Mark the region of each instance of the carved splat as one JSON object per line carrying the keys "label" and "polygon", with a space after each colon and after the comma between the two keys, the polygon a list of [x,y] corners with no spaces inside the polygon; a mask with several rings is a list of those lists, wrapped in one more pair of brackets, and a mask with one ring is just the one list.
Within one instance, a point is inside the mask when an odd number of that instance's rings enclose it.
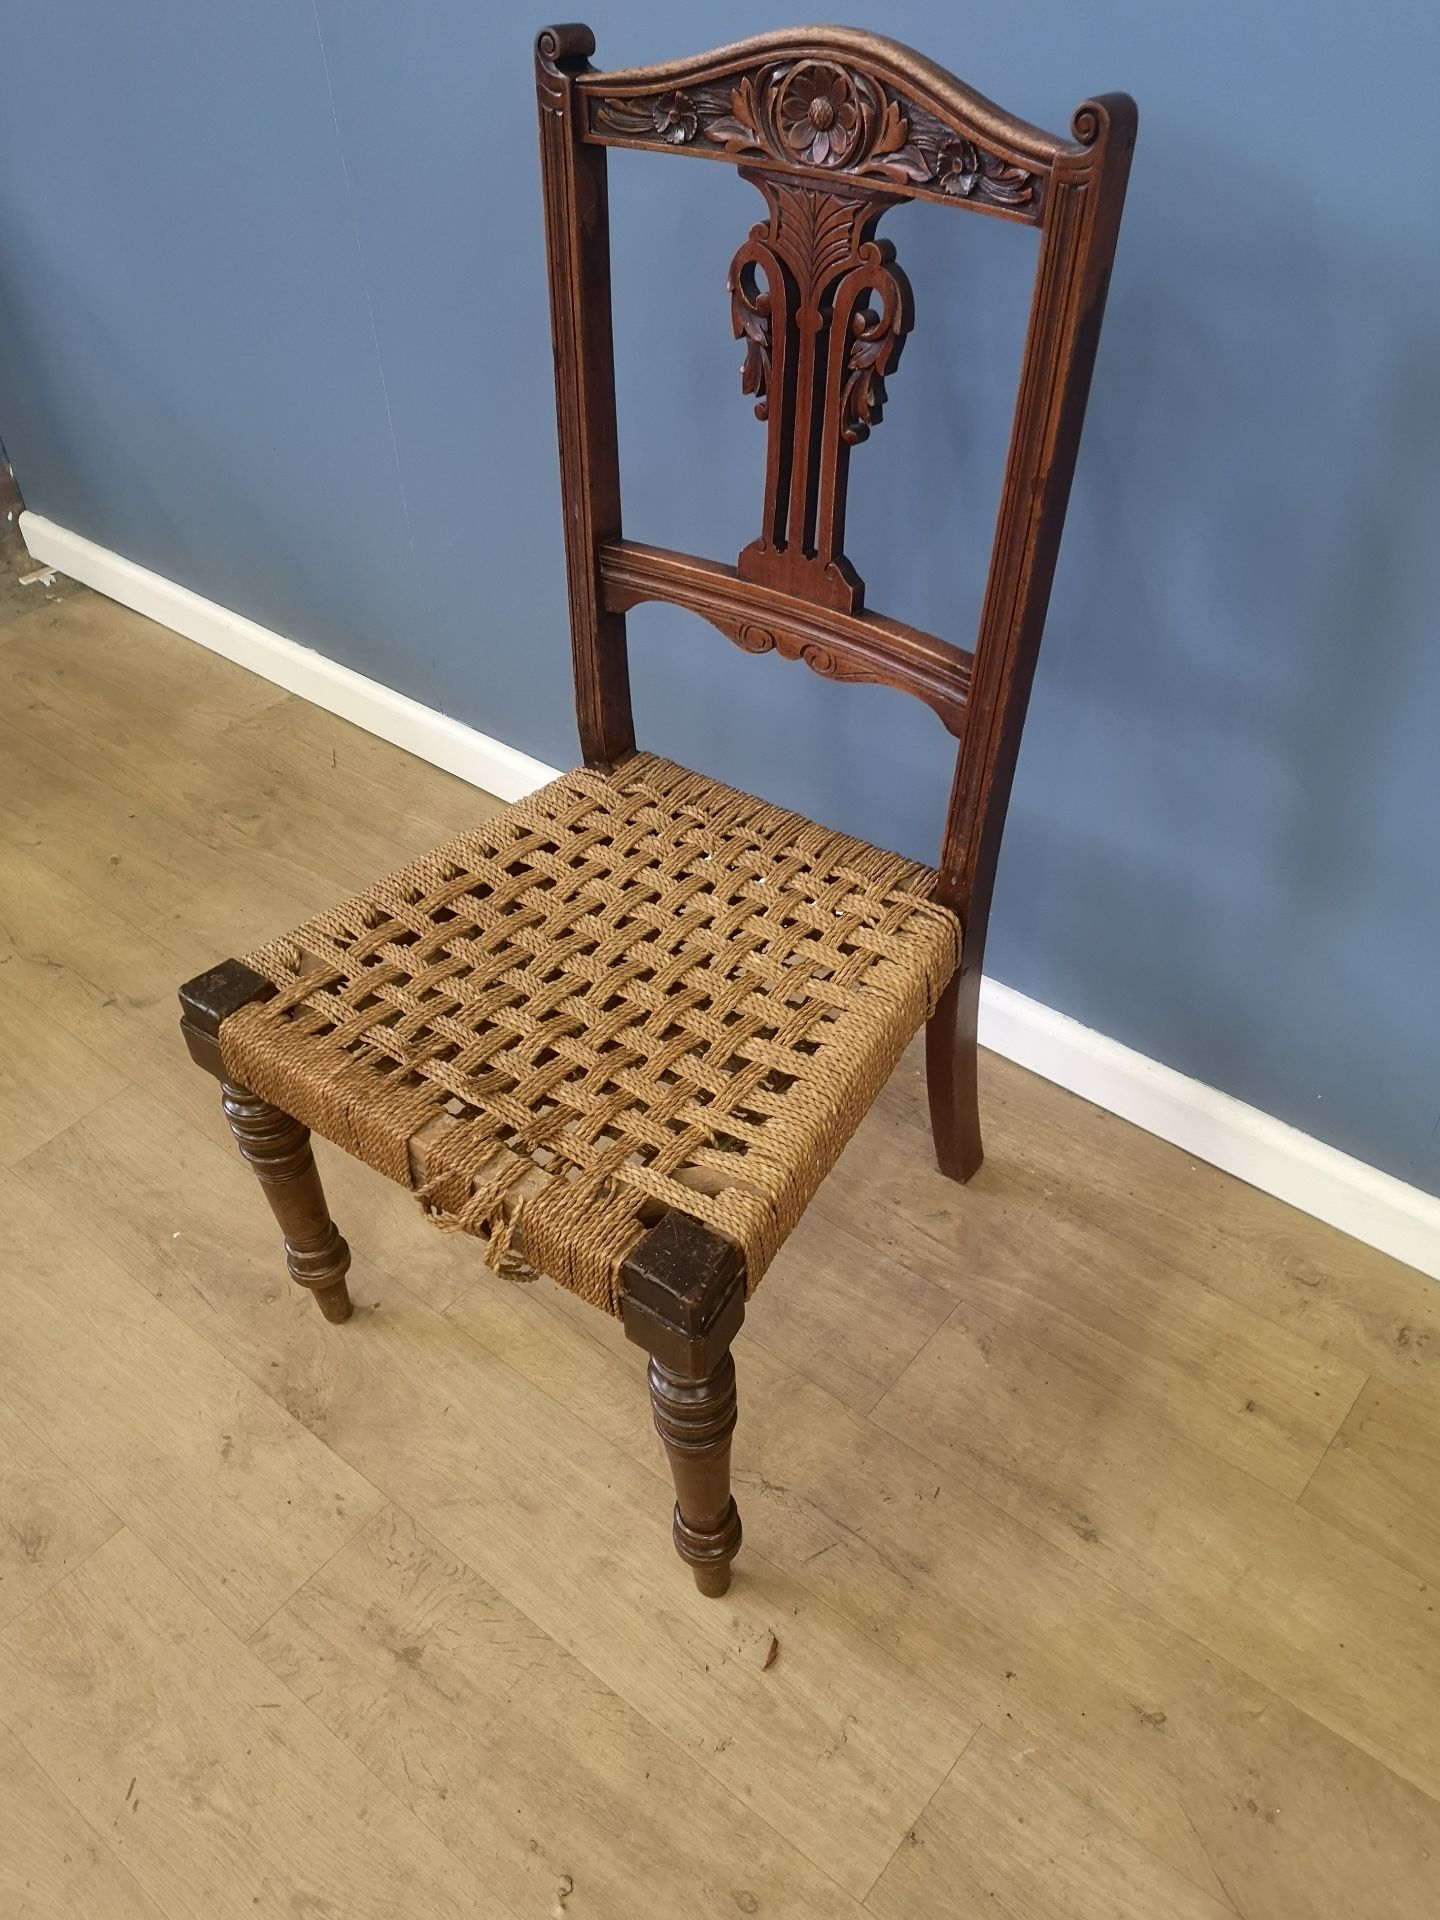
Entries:
{"label": "carved splat", "polygon": [[852,612],[862,604],[864,586],[843,551],[849,452],[881,417],[885,374],[893,369],[912,319],[911,295],[890,244],[873,236],[889,200],[846,183],[822,187],[742,167],[767,200],[769,220],[756,225],[733,259],[729,275],[734,331],[745,347],[741,390],[756,397],[756,415],[769,425],[762,534],[739,554],[738,570],[743,579],[781,588],[819,605]]}

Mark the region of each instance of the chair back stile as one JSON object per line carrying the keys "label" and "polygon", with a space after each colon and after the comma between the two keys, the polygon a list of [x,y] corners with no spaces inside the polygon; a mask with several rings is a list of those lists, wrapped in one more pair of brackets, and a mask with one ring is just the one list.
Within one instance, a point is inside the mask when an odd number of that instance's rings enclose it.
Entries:
{"label": "chair back stile", "polygon": [[[1006,113],[932,63],[883,37],[839,28],[798,29],[754,38],[693,59],[615,72],[594,71],[590,29],[577,25],[544,29],[535,48],[577,718],[586,764],[609,768],[635,750],[623,615],[641,601],[664,601],[699,613],[743,649],[801,661],[826,678],[890,685],[925,700],[957,740],[956,770],[940,846],[936,897],[961,919],[964,973],[978,984],[996,861],[1064,521],[1128,175],[1137,111],[1127,94],[1103,94],[1076,109],[1068,142]],[[1040,248],[990,566],[973,652],[866,608],[862,579],[843,549],[849,452],[876,426],[914,314],[909,284],[878,224],[890,207],[915,198],[1039,228]],[[767,430],[765,485],[760,531],[732,565],[631,541],[622,537],[613,366],[606,149],[611,145],[728,161],[763,195],[764,214],[734,255],[729,274],[733,328],[742,346],[742,386]]]}

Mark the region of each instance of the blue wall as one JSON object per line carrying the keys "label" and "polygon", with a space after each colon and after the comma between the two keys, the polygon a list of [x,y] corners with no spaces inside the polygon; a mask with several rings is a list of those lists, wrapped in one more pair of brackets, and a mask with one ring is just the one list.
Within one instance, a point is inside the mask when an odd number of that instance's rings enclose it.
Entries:
{"label": "blue wall", "polygon": [[[1182,9],[1112,0],[959,10],[938,0],[890,0],[872,16],[1030,118],[1060,128],[1087,91],[1122,85],[1141,101],[1142,133],[1080,471],[1002,864],[990,969],[1009,984],[1422,1186],[1440,1193],[1440,877],[1436,835],[1440,669],[1440,225],[1433,152],[1440,16],[1432,1],[1228,0]],[[0,428],[31,506],[56,521],[547,760],[573,761],[530,63],[531,17],[462,0],[267,0],[198,9],[191,0],[48,0],[8,42],[0,84]],[[1010,405],[1034,236],[918,207],[887,223],[916,284],[917,324],[882,428],[855,460],[850,544],[878,606],[965,641],[972,633]],[[727,169],[617,155],[613,169],[623,453],[630,533],[730,557],[755,529],[763,435],[741,397],[722,274],[760,202]],[[631,620],[641,736],[681,759],[917,855],[933,857],[950,760],[929,711],[892,693],[835,688],[784,662],[749,660],[684,616],[648,608]],[[774,4],[590,0],[603,65],[668,57],[777,23]],[[653,294],[670,302],[675,330],[657,336],[641,318]]]}

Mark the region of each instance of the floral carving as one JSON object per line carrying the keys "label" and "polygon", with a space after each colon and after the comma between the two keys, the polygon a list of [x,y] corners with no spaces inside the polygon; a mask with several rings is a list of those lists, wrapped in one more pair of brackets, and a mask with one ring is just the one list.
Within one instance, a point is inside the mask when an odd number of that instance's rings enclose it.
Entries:
{"label": "floral carving", "polygon": [[818,171],[840,173],[981,205],[1032,214],[1038,205],[1041,181],[1035,173],[986,149],[861,70],[826,60],[774,61],[725,85],[706,84],[651,96],[597,96],[590,105],[594,131],[681,148],[712,142],[736,159],[755,156]]}
{"label": "floral carving", "polygon": [[949,142],[937,155],[935,174],[936,184],[947,194],[970,198],[980,184],[982,177],[980,157],[977,149],[968,140]]}
{"label": "floral carving", "polygon": [[842,68],[828,64],[804,62],[793,68],[779,92],[777,121],[786,145],[797,159],[812,166],[843,165],[855,144],[862,127],[862,116],[854,82]]}
{"label": "floral carving", "polygon": [[672,146],[685,146],[695,139],[700,125],[700,117],[695,100],[685,91],[676,91],[630,100],[603,100],[597,104],[596,120],[605,130],[641,138],[653,138]]}
{"label": "floral carving", "polygon": [[968,140],[950,141],[937,152],[934,170],[934,182],[944,194],[970,199],[983,189],[986,196],[1002,204],[1022,206],[1030,200],[1034,191],[1032,178],[1022,169],[1003,162],[992,155],[983,152]]}
{"label": "floral carving", "polygon": [[658,96],[653,105],[652,116],[656,129],[668,144],[683,145],[694,139],[700,125],[695,105],[685,93],[678,91]]}

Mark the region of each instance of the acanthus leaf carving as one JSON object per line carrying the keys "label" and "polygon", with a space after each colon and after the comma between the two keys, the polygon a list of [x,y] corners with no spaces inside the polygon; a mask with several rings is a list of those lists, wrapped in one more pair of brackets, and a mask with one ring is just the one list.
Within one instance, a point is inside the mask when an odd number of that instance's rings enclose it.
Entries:
{"label": "acanthus leaf carving", "polygon": [[853,445],[866,438],[871,427],[879,421],[884,392],[883,380],[903,339],[904,302],[891,279],[890,286],[882,286],[882,311],[877,315],[868,305],[856,304],[850,319],[851,343],[846,362],[846,377],[841,396],[841,432],[846,442]]}
{"label": "acanthus leaf carving", "polygon": [[754,81],[747,76],[741,79],[729,97],[729,112],[720,114],[706,122],[705,129],[706,137],[722,145],[729,151],[739,154],[750,152],[762,153],[767,149],[759,130]]}
{"label": "acanthus leaf carving", "polygon": [[743,339],[745,348],[741,385],[743,394],[754,396],[756,419],[767,420],[771,374],[771,297],[768,289],[759,284],[753,261],[736,262],[732,267],[729,283],[731,294],[732,322],[736,339]]}
{"label": "acanthus leaf carving", "polygon": [[802,307],[817,307],[828,281],[846,264],[856,248],[856,231],[871,211],[865,202],[845,196],[781,186],[775,191],[780,210],[768,236],[775,253],[791,267],[800,291]]}

